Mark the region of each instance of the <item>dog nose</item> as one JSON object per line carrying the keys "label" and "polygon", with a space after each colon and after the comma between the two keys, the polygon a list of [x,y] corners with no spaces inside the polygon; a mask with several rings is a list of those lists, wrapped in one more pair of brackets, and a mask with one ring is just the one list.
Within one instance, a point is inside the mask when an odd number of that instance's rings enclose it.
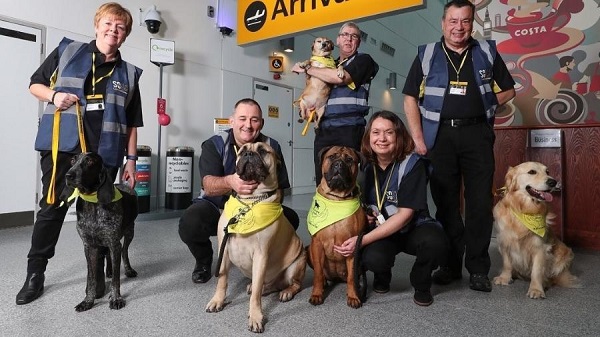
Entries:
{"label": "dog nose", "polygon": [[557,185],[557,181],[554,179],[547,179],[546,184],[550,187],[555,187]]}

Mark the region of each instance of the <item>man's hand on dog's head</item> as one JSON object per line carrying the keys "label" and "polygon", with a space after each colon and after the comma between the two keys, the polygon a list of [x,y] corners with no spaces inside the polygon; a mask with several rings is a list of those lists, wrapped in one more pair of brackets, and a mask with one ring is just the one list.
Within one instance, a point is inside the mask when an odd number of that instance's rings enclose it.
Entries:
{"label": "man's hand on dog's head", "polygon": [[228,182],[232,190],[238,194],[245,195],[252,194],[259,184],[255,181],[245,181],[241,179],[237,173],[228,176]]}

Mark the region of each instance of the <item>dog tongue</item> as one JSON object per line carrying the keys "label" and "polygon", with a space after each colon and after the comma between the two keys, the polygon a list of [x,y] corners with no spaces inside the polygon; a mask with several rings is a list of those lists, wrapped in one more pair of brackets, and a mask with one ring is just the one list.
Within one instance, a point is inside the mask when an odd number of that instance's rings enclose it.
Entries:
{"label": "dog tongue", "polygon": [[553,199],[552,194],[548,192],[544,192],[540,191],[540,194],[543,199],[547,202],[551,202]]}

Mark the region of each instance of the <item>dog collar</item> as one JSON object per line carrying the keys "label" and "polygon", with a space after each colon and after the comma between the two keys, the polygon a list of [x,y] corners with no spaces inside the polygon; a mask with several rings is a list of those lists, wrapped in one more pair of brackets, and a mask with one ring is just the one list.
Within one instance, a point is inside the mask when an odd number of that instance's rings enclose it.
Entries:
{"label": "dog collar", "polygon": [[544,237],[546,232],[546,225],[545,216],[540,214],[519,213],[511,209],[512,213],[532,232],[540,237]]}
{"label": "dog collar", "polygon": [[230,219],[237,216],[238,218],[236,223],[234,223],[227,227],[227,231],[231,233],[248,234],[258,231],[267,227],[274,223],[277,218],[282,215],[283,211],[281,203],[275,202],[259,202],[247,210],[248,206],[244,204],[234,197],[230,197],[224,207],[223,214]]}
{"label": "dog collar", "polygon": [[[75,188],[71,196],[67,199],[67,203],[71,203],[75,198],[79,197],[88,202],[94,203],[98,203],[97,192],[96,192],[89,194],[85,194],[81,193],[79,189]],[[119,200],[123,197],[119,189],[115,186],[114,187],[114,196],[111,202],[114,202]],[[64,200],[60,205],[61,206],[64,204]]]}
{"label": "dog collar", "polygon": [[307,224],[308,230],[311,235],[315,235],[319,231],[336,222],[350,216],[356,212],[360,206],[360,202],[358,197],[353,199],[337,201],[338,200],[331,200],[326,198],[317,192],[313,198],[313,200],[307,216]]}

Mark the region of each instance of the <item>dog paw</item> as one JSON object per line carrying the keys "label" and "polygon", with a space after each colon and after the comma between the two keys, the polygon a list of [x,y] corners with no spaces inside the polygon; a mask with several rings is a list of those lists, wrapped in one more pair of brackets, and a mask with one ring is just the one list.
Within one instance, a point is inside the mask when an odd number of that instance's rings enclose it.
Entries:
{"label": "dog paw", "polygon": [[515,281],[510,277],[506,278],[501,275],[494,278],[493,281],[495,285],[508,285],[513,283]]}
{"label": "dog paw", "polygon": [[357,298],[353,298],[349,297],[347,299],[347,305],[352,308],[357,309],[361,307],[362,305],[361,301]]}
{"label": "dog paw", "polygon": [[248,329],[253,332],[257,333],[261,333],[264,332],[264,326],[263,317],[261,313],[260,315],[256,315],[252,316],[249,317]]}
{"label": "dog paw", "polygon": [[94,304],[94,301],[85,301],[85,300],[75,306],[75,310],[78,312],[81,312],[86,311],[92,308]]}
{"label": "dog paw", "polygon": [[282,290],[279,294],[279,300],[282,302],[286,302],[292,300],[295,294],[294,292],[288,289],[284,289],[286,290]]}
{"label": "dog paw", "polygon": [[126,267],[125,272],[126,277],[131,278],[137,277],[138,273],[132,268],[127,269]]}
{"label": "dog paw", "polygon": [[118,310],[122,308],[126,305],[126,301],[122,298],[120,297],[118,298],[113,300],[112,298],[109,302],[109,308],[111,309]]}
{"label": "dog paw", "polygon": [[323,296],[317,295],[311,295],[311,296],[309,299],[309,303],[313,305],[320,305],[324,303],[324,299]]}
{"label": "dog paw", "polygon": [[222,311],[224,307],[224,302],[217,301],[213,300],[211,300],[207,305],[205,309],[206,312],[210,313],[214,313]]}
{"label": "dog paw", "polygon": [[542,299],[546,298],[545,293],[543,289],[529,288],[528,293],[527,291],[527,296],[532,299]]}

